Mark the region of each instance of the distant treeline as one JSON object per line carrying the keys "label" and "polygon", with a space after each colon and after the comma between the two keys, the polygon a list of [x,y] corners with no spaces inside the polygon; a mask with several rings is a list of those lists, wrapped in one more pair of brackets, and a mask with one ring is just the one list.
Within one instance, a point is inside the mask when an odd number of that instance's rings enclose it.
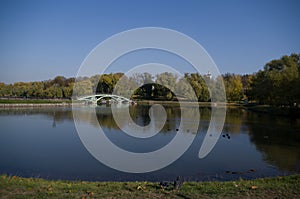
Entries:
{"label": "distant treeline", "polygon": [[[97,75],[90,77],[81,77],[76,80],[76,95],[87,95],[97,93],[112,93],[117,83],[121,78],[127,80],[123,85],[123,90],[127,90],[126,85],[129,89],[131,82],[145,82],[147,83],[135,90],[131,98],[140,99],[163,100],[176,100],[176,97],[181,97],[183,96],[177,96],[170,90],[177,91],[175,90],[185,91],[185,94],[190,92],[186,82],[190,85],[196,95],[198,101],[205,102],[210,101],[210,92],[207,86],[208,83],[214,86],[219,86],[220,80],[223,80],[226,92],[227,101],[254,101],[261,104],[280,105],[297,106],[300,102],[300,54],[293,54],[284,56],[279,59],[271,61],[265,64],[264,69],[252,74],[241,75],[235,74],[225,74],[220,77],[211,78],[209,74],[203,75],[196,73],[186,73],[183,77],[179,78],[175,74],[169,73],[164,73],[153,76],[150,73],[136,74],[132,77],[125,77],[123,73],[116,73]],[[45,99],[54,99],[71,98],[75,83],[75,78],[66,78],[62,76],[56,76],[53,80],[49,80],[36,82],[18,82],[11,84],[0,83],[0,97],[32,98]],[[169,89],[160,85],[160,84],[168,85]],[[186,95],[183,98],[190,98]]]}

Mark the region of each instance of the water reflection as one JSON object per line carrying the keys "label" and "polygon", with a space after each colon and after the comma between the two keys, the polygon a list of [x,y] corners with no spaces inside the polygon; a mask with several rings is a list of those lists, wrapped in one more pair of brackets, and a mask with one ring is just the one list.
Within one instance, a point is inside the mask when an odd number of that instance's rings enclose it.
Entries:
{"label": "water reflection", "polygon": [[[209,156],[202,160],[197,159],[197,153],[208,127],[211,115],[211,109],[207,107],[200,107],[201,118],[198,131],[189,130],[196,111],[191,107],[183,107],[187,110],[184,113],[186,134],[197,134],[197,142],[174,166],[150,175],[151,180],[159,179],[163,176],[183,175],[190,176],[194,179],[203,179],[204,177],[218,175],[221,180],[232,179],[233,172],[242,173],[255,168],[255,172],[240,175],[244,177],[255,177],[277,175],[292,172],[300,172],[300,119],[280,117],[259,114],[241,109],[227,109],[227,113],[223,133],[215,148]],[[0,109],[0,172],[23,173],[23,165],[27,165],[26,169],[31,170],[35,166],[28,163],[29,161],[33,162],[43,156],[39,151],[46,153],[53,157],[55,161],[61,161],[65,159],[69,162],[57,164],[60,168],[64,163],[68,171],[57,169],[58,174],[71,176],[75,173],[81,173],[77,170],[95,170],[102,179],[114,179],[111,175],[120,176],[120,174],[101,168],[101,175],[96,161],[92,163],[91,157],[87,158],[88,153],[82,151],[84,147],[76,136],[71,108],[20,108],[16,109]],[[94,115],[95,107],[79,107],[73,111],[78,111],[78,119],[82,122],[96,128],[100,125],[110,139],[122,148],[138,152],[144,152],[162,147],[172,139],[176,133],[179,125],[181,113],[179,106],[165,106],[167,120],[160,133],[148,144],[139,140],[131,140],[132,144],[128,146],[128,141],[122,141],[128,138],[124,135],[114,120],[109,106],[96,107],[96,121]],[[150,123],[149,111],[150,106],[130,106],[130,114],[133,121],[142,127]],[[46,143],[50,139],[63,153],[59,159],[55,159],[57,155],[50,152],[53,147],[53,143]],[[51,164],[54,168],[53,159],[48,161],[48,166],[41,164],[35,164],[41,167],[38,171],[44,169],[49,172]],[[91,173],[87,174],[82,171],[82,175],[78,174],[77,178],[94,179]],[[77,144],[63,143],[63,140],[73,140]],[[27,154],[16,156],[17,149]],[[75,164],[77,169],[72,170],[68,168]],[[28,140],[27,144],[22,145],[22,141]],[[8,145],[9,141],[15,139],[22,139],[16,140]],[[18,161],[20,167],[14,169]],[[123,126],[128,124],[125,118]],[[52,132],[47,128],[56,129]],[[17,120],[19,125],[13,124]],[[84,161],[87,165],[81,165]],[[51,179],[52,173],[48,173]],[[65,154],[69,158],[64,158]],[[134,179],[131,175],[129,179]],[[76,157],[81,154],[80,158]],[[22,117],[19,121],[18,117]]]}
{"label": "water reflection", "polygon": [[71,108],[43,108],[29,107],[31,108],[25,107],[20,107],[18,108],[5,108],[0,109],[0,116],[27,116],[38,115],[42,118],[48,119],[53,121],[54,127],[58,124],[63,122],[67,120],[68,121],[73,121],[73,116]]}
{"label": "water reflection", "polygon": [[262,152],[264,156],[264,159],[272,165],[277,165],[280,169],[284,170],[300,172],[300,119],[287,118],[281,117],[272,117],[265,115],[249,112],[247,115],[247,125],[249,129],[249,135],[251,142],[253,142],[258,150]]}

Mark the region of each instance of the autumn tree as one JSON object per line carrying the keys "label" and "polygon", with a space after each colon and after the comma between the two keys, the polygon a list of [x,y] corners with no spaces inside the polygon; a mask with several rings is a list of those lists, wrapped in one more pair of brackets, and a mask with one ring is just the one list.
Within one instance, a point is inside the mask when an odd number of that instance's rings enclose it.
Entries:
{"label": "autumn tree", "polygon": [[240,75],[232,74],[226,73],[228,74],[223,75],[223,77],[225,88],[227,101],[238,101],[242,99],[243,95],[243,87]]}
{"label": "autumn tree", "polygon": [[193,91],[198,99],[198,101],[204,102],[208,102],[210,99],[210,94],[207,84],[206,86],[206,82],[203,76],[202,76],[198,73],[191,73],[193,74],[186,73],[184,76],[184,77],[191,86],[193,89]]}

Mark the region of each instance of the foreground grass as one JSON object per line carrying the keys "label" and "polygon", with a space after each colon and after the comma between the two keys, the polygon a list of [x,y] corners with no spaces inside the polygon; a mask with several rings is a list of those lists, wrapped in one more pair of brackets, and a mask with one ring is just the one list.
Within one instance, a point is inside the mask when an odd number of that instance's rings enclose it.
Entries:
{"label": "foreground grass", "polygon": [[269,178],[243,181],[245,180],[225,182],[185,182],[180,189],[173,189],[173,187],[164,188],[159,186],[158,183],[148,182],[96,182],[74,181],[55,181],[33,178],[22,178],[14,176],[1,175],[0,178],[0,198],[300,198],[300,175],[296,175],[284,177]]}

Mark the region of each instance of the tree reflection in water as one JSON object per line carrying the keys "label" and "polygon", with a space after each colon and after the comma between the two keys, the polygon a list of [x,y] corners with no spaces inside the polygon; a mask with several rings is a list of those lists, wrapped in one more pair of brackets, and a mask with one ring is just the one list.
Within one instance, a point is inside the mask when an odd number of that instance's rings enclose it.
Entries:
{"label": "tree reflection in water", "polygon": [[[300,172],[300,118],[288,118],[280,116],[274,116],[252,112],[237,108],[228,108],[224,127],[223,131],[223,135],[239,136],[239,133],[248,134],[250,140],[263,155],[265,161],[269,164],[277,167],[282,170],[294,172]],[[0,109],[0,115],[38,115],[42,118],[45,117],[54,121],[50,124],[54,127],[67,120],[72,121],[73,119],[72,108],[27,108]],[[97,124],[93,118],[93,115],[95,107],[89,107],[74,109],[74,111],[80,111],[78,119],[82,122],[86,122],[97,127],[99,123],[103,128],[120,130],[113,118],[110,107],[105,105],[96,108]],[[179,125],[181,113],[179,106],[168,105],[164,105],[167,115],[167,121],[160,133],[167,134],[176,131]],[[150,120],[148,113],[150,106],[148,105],[143,106],[139,105],[137,106],[130,106],[130,114],[134,122],[142,126],[149,124]],[[211,113],[211,109],[207,107],[200,107],[201,119],[198,132],[206,132],[209,124]],[[195,112],[192,107],[185,107],[190,110],[184,114],[186,121],[193,121],[193,116]],[[198,133],[189,131],[188,122],[186,122],[186,133]],[[124,126],[126,122],[124,118]]]}

